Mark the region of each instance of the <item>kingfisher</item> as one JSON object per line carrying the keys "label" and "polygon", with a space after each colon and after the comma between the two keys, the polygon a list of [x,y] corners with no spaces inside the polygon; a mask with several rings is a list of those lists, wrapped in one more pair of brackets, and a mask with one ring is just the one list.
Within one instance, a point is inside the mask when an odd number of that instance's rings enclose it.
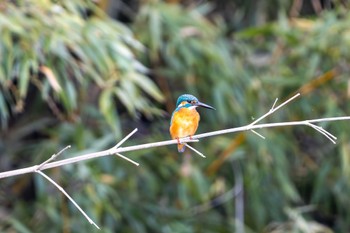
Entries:
{"label": "kingfisher", "polygon": [[195,96],[188,94],[183,94],[177,99],[176,108],[172,114],[169,131],[172,139],[177,139],[178,143],[178,152],[185,152],[185,145],[180,143],[180,138],[185,137],[192,137],[195,133],[198,127],[198,124],[200,120],[200,116],[196,109],[198,107],[202,107],[210,109],[215,110],[213,107],[203,103],[198,100]]}

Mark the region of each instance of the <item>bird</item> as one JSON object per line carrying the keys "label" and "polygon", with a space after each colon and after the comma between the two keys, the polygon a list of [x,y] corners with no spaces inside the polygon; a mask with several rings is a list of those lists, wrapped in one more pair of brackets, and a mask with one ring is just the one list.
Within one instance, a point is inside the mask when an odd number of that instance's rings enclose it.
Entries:
{"label": "bird", "polygon": [[201,102],[195,96],[188,94],[184,94],[179,96],[176,104],[176,108],[172,114],[169,131],[172,139],[176,139],[178,142],[178,152],[185,152],[185,145],[180,143],[180,138],[189,136],[191,138],[195,133],[198,127],[198,124],[200,120],[200,116],[196,109],[198,107],[202,107],[210,109],[215,110],[215,108],[211,106]]}

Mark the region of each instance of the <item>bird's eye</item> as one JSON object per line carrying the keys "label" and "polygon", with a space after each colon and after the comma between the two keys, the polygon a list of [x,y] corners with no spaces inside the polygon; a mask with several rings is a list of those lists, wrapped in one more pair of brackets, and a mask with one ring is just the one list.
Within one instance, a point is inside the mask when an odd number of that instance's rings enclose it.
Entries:
{"label": "bird's eye", "polygon": [[189,102],[192,104],[195,104],[196,102],[197,101],[193,100]]}

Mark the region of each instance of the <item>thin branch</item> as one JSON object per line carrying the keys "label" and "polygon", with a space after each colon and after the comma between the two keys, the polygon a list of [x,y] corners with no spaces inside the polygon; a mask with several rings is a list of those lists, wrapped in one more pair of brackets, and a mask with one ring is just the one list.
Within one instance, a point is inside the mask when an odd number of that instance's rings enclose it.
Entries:
{"label": "thin branch", "polygon": [[100,229],[94,222],[94,221],[89,218],[88,216],[80,207],[70,196],[64,189],[48,176],[40,170],[44,165],[51,161],[55,159],[62,153],[67,149],[71,147],[69,146],[71,145],[67,146],[56,154],[54,154],[48,159],[36,167],[36,168],[35,172],[41,175],[55,186],[59,189],[58,190],[62,192],[77,208],[84,216],[89,222],[97,228]]}
{"label": "thin branch", "polygon": [[100,229],[88,216],[80,207],[70,196],[66,191],[53,180],[48,176],[44,173],[39,170],[35,171],[45,178],[58,188],[76,207],[84,216],[90,223],[91,224],[95,226],[96,228]]}
{"label": "thin branch", "polygon": [[36,170],[40,170],[44,165],[52,161],[53,160],[54,160],[62,153],[66,150],[70,148],[72,146],[68,145],[56,154],[54,154],[51,156],[52,157],[48,159],[39,165],[37,166]]}
{"label": "thin branch", "polygon": [[128,139],[139,130],[136,128],[134,130],[125,137],[111,149],[115,149],[119,147]]}
{"label": "thin branch", "polygon": [[206,158],[206,156],[194,148],[190,146],[186,143],[184,143],[184,145],[199,155],[204,158]]}
{"label": "thin branch", "polygon": [[272,106],[270,110],[273,109],[274,109],[274,107],[276,104],[278,100],[278,98],[276,98],[275,101]]}
{"label": "thin branch", "polygon": [[300,93],[297,93],[297,94],[293,96],[289,99],[284,102],[275,108],[274,107],[278,99],[276,99],[271,109],[265,114],[250,124],[250,125],[254,125],[260,121],[273,113],[287,104],[292,101],[296,98],[300,96]]}
{"label": "thin branch", "polygon": [[297,121],[284,122],[272,123],[268,123],[252,125],[248,125],[234,128],[227,129],[209,132],[192,136],[192,139],[197,139],[209,137],[226,134],[231,133],[246,131],[254,129],[271,128],[275,127],[290,126],[304,125],[308,125],[308,123],[318,122],[339,121],[350,120],[350,116],[344,116],[340,117],[322,118],[316,119]]}
{"label": "thin branch", "polygon": [[265,137],[259,133],[252,129],[251,132],[255,133],[255,134],[263,139],[265,139]]}
{"label": "thin branch", "polygon": [[313,124],[309,122],[308,122],[305,124],[311,127],[322,134],[326,137],[334,144],[336,144],[336,141],[334,141],[338,138],[336,137],[327,131],[325,130],[321,127]]}
{"label": "thin branch", "polygon": [[[312,123],[350,120],[350,116],[346,116],[325,118],[314,119],[298,121],[284,122],[271,123],[255,124],[265,118],[279,109],[289,103],[301,94],[298,93],[283,103],[275,107],[276,101],[268,112],[253,122],[247,125],[239,127],[215,131],[194,135],[190,139],[190,137],[181,138],[180,143],[197,142],[201,138],[209,137],[231,133],[247,131],[258,129],[267,128],[291,126],[305,125],[313,128],[325,136],[334,143],[336,139],[332,134],[322,128],[317,126],[316,129],[314,124],[310,125]],[[83,155],[75,157],[52,162],[44,164],[40,169],[41,170],[52,168],[75,163],[91,159],[97,158],[114,154],[132,151],[141,150],[157,147],[165,146],[179,143],[175,138],[174,140],[169,140],[151,143],[137,145],[125,147],[119,147],[120,143],[110,149],[93,153]],[[15,170],[0,173],[0,179],[2,178],[24,174],[33,172],[37,169],[37,165],[34,166]],[[135,130],[129,134],[126,138],[127,138],[137,131]],[[124,143],[124,140],[120,141]]]}
{"label": "thin branch", "polygon": [[124,156],[119,153],[115,153],[116,155],[134,164],[137,166],[139,166],[139,163],[136,162]]}

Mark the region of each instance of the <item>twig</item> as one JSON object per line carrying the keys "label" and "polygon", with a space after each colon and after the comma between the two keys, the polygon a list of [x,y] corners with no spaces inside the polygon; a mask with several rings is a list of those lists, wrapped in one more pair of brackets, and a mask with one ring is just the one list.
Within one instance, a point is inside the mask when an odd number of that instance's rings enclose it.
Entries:
{"label": "twig", "polygon": [[197,150],[186,143],[184,143],[184,145],[199,155],[204,158],[206,157],[206,156]]}
{"label": "twig", "polygon": [[111,149],[115,149],[119,147],[128,139],[139,130],[136,128],[134,130],[125,137]]}
{"label": "twig", "polygon": [[254,134],[255,132],[255,134],[263,139],[265,139],[265,137],[259,133],[252,129],[251,130]]}
{"label": "twig", "polygon": [[139,166],[139,163],[136,162],[124,156],[119,153],[115,153],[116,155],[134,164],[137,166]]}
{"label": "twig", "polygon": [[36,172],[43,176],[45,178],[58,188],[77,208],[84,216],[89,222],[89,223],[93,225],[97,228],[100,229],[88,216],[80,207],[70,196],[66,191],[53,180],[48,176],[46,174],[39,170],[38,170],[34,172]]}
{"label": "twig", "polygon": [[71,145],[67,146],[56,154],[54,154],[48,159],[36,167],[36,168],[35,172],[41,175],[55,186],[72,202],[83,215],[89,222],[97,228],[100,229],[94,222],[94,221],[89,218],[88,216],[80,207],[70,196],[64,189],[48,176],[40,170],[44,165],[58,157],[62,152],[71,147],[69,146]]}
{"label": "twig", "polygon": [[260,121],[265,118],[269,115],[270,115],[290,102],[299,96],[300,96],[300,93],[297,93],[297,94],[291,97],[290,99],[286,100],[286,101],[275,108],[274,107],[278,99],[276,99],[271,109],[265,114],[250,124],[248,125],[254,125]]}
{"label": "twig", "polygon": [[336,137],[327,131],[325,130],[321,127],[313,124],[309,122],[308,122],[305,124],[311,127],[319,132],[329,139],[332,143],[336,144],[336,141],[334,141],[338,138]]}
{"label": "twig", "polygon": [[44,165],[52,161],[53,160],[54,160],[62,153],[66,150],[70,148],[72,146],[68,145],[56,154],[54,154],[51,156],[52,157],[48,159],[39,165],[37,166],[36,171],[41,169]]}

